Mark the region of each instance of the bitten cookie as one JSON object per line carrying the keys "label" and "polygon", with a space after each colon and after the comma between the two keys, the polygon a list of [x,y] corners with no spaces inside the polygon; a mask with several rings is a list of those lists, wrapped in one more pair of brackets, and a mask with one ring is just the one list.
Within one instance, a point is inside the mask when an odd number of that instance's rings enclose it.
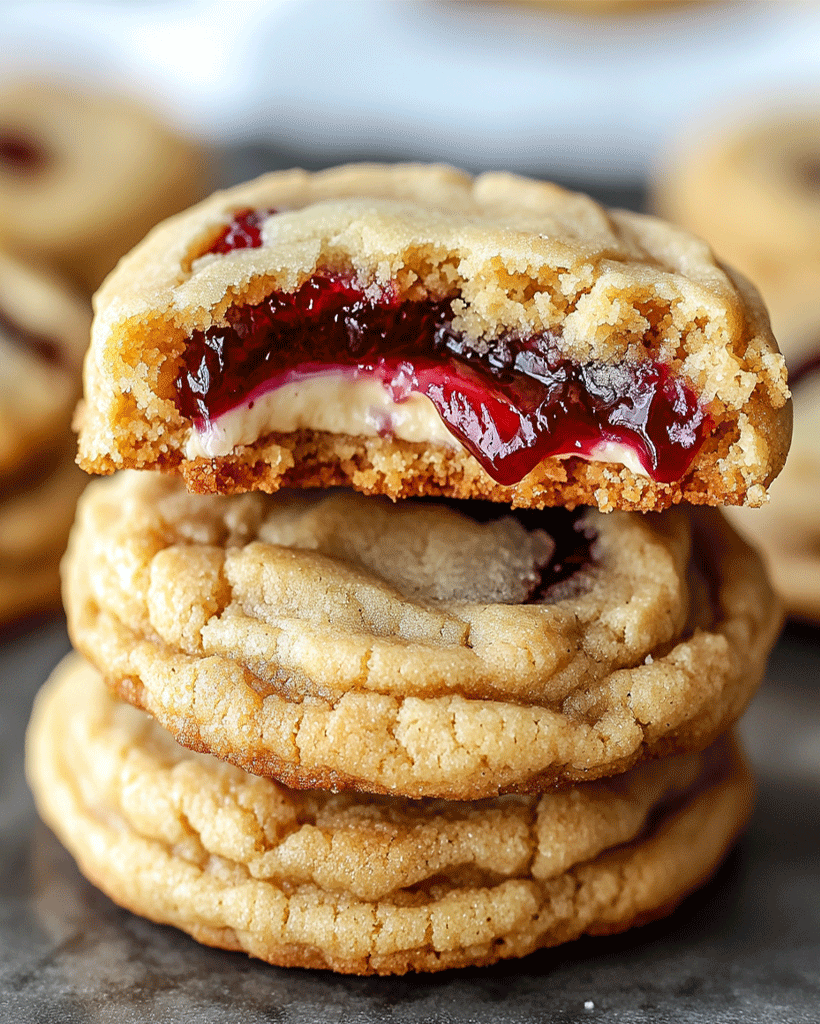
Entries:
{"label": "bitten cookie", "polygon": [[748,818],[752,794],[752,779],[729,740],[708,751],[642,766],[621,777],[539,797],[506,797],[470,804],[293,791],[177,745],[153,720],[111,697],[92,668],[73,655],[64,661],[37,699],[27,738],[27,772],[40,813],[75,857],[82,871],[119,904],[155,921],[175,925],[205,944],[244,951],[277,965],[327,968],[355,974],[389,974],[487,964],[589,934],[614,933],[664,914],[711,874]]}
{"label": "bitten cookie", "polygon": [[646,757],[703,748],[740,715],[761,677],[781,618],[759,561],[715,511],[643,516],[587,510],[576,519],[563,508],[514,513],[493,503],[399,502],[348,493],[289,492],[227,496],[190,496],[179,481],[155,474],[127,472],[90,486],[81,504],[64,567],[64,595],[72,640],[120,695],[151,712],[181,743],[300,788],[349,789],[468,800],[613,774]]}
{"label": "bitten cookie", "polygon": [[651,217],[604,209],[585,196],[503,173],[472,178],[445,167],[360,165],[310,175],[299,171],[272,174],[214,197],[157,229],[125,260],[100,292],[85,376],[86,402],[79,415],[81,466],[103,474],[122,467],[163,469],[181,474],[190,490],[203,493],[338,484],[395,498],[427,494],[489,499],[521,506],[589,503],[603,509],[658,510],[677,502],[761,504],[789,446],[790,417],[784,367],[756,292],[720,266],[704,243]]}
{"label": "bitten cookie", "polygon": [[42,83],[7,84],[0,91],[0,242],[36,260],[52,265],[90,293],[117,262],[155,223],[202,198],[210,183],[202,150],[162,123],[157,116],[131,100]]}
{"label": "bitten cookie", "polygon": [[775,334],[792,371],[809,355],[815,354],[820,336],[820,108],[803,111],[742,118],[735,114],[730,128],[705,130],[699,138],[687,137],[667,160],[655,183],[655,205],[660,213],[707,239],[719,255],[755,282],[769,309]]}

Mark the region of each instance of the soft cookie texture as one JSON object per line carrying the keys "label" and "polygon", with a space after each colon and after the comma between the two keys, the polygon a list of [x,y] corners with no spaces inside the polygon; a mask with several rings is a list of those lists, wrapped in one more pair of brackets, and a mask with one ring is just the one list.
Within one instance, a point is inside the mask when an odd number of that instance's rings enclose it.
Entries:
{"label": "soft cookie texture", "polygon": [[277,965],[328,968],[345,973],[389,974],[487,964],[589,934],[615,933],[668,912],[714,870],[749,815],[753,784],[730,740],[708,751],[644,765],[619,778],[535,797],[512,796],[468,804],[295,791],[180,747],[151,718],[113,698],[92,669],[74,654],[63,662],[37,699],[27,739],[27,773],[41,814],[76,858],[81,870],[118,903],[155,921],[175,925],[205,944],[244,951]]}
{"label": "soft cookie texture", "polygon": [[655,182],[655,206],[658,212],[708,240],[718,254],[755,282],[770,312],[774,331],[792,371],[820,347],[820,107],[796,111],[784,111],[767,114],[733,112],[731,123],[687,133],[664,163]]}
{"label": "soft cookie texture", "polygon": [[131,99],[42,82],[6,83],[0,91],[0,242],[29,257],[53,266],[90,294],[123,255],[159,221],[200,199],[208,190],[209,181],[202,149],[163,123],[159,116]]}
{"label": "soft cookie texture", "polygon": [[484,524],[470,517],[471,501],[456,508],[412,501],[398,503],[351,493],[282,492],[276,495],[192,496],[174,479],[147,473],[125,473],[90,486],[81,505],[64,568],[64,594],[72,640],[120,695],[151,712],[180,742],[293,786],[471,799],[609,775],[650,756],[704,748],[736,719],[757,687],[779,624],[779,609],[757,558],[714,511],[672,511],[659,517],[585,512],[578,523],[591,537],[590,562],[546,590],[539,584],[552,559],[552,524],[569,515],[563,509],[514,515],[506,509]]}
{"label": "soft cookie texture", "polygon": [[[791,429],[784,366],[756,292],[744,281],[718,264],[705,243],[652,217],[601,208],[589,198],[552,185],[494,172],[474,178],[444,167],[358,165],[312,174],[299,171],[274,173],[210,199],[158,228],[123,262],[97,295],[93,338],[85,369],[86,400],[79,413],[80,464],[90,472],[109,473],[118,468],[157,468],[182,475],[191,491],[217,492],[340,484],[397,498],[425,494],[485,498],[525,506],[592,504],[605,509],[659,510],[677,502],[761,505],[784,460]],[[665,484],[615,462],[588,462],[576,457],[544,459],[516,485],[501,486],[461,446],[310,429],[265,434],[216,458],[189,453],[195,422],[178,411],[175,383],[191,333],[222,324],[233,307],[257,303],[274,292],[293,293],[314,275],[330,273],[354,278],[364,289],[387,289],[401,301],[448,300],[457,314],[454,325],[471,351],[482,352],[503,337],[553,336],[559,357],[572,362],[630,366],[649,360],[664,366],[691,388],[712,426],[685,477]],[[261,220],[260,245],[222,253],[208,251],[239,210],[279,210]]]}

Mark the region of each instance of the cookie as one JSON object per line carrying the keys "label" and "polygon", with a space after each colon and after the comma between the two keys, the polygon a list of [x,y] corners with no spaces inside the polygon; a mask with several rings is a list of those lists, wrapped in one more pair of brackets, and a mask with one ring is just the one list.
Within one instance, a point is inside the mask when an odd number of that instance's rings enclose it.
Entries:
{"label": "cookie", "polygon": [[150,718],[111,697],[96,673],[76,656],[68,656],[37,698],[27,738],[27,773],[41,815],[72,853],[84,874],[122,906],[155,921],[177,926],[205,944],[246,952],[271,963],[361,974],[394,974],[487,964],[589,934],[610,934],[665,914],[712,873],[748,817],[753,789],[750,775],[732,744],[725,740],[707,752],[648,764],[616,779],[535,797],[504,797],[472,804],[294,791],[180,747]]}
{"label": "cookie", "polygon": [[783,363],[756,292],[717,264],[705,244],[655,218],[607,209],[554,185],[496,173],[473,178],[443,167],[354,165],[312,175],[299,171],[275,173],[214,197],[156,229],[119,267],[100,292],[85,373],[86,402],[79,415],[80,463],[88,472],[107,473],[119,468],[157,468],[182,475],[189,489],[203,494],[342,484],[396,498],[425,495],[489,499],[521,506],[592,504],[604,509],[657,510],[678,502],[761,504],[789,446],[790,415]]}
{"label": "cookie", "polygon": [[627,16],[631,18],[642,16],[655,16],[661,14],[679,13],[679,9],[697,5],[711,3],[715,0],[515,0],[515,2],[538,8],[553,8],[559,11],[589,17],[608,17]]}
{"label": "cookie", "polygon": [[747,276],[758,286],[771,314],[773,330],[792,370],[815,351],[820,333],[820,108],[806,111],[742,117],[735,113],[731,127],[702,131],[701,137],[684,139],[659,173],[655,188],[655,205],[659,212],[709,240],[718,254]]}
{"label": "cookie", "polygon": [[0,252],[0,487],[4,496],[11,489],[15,478],[21,476],[30,484],[32,477],[41,475],[41,465],[51,451],[63,446],[70,433],[71,414],[80,392],[81,363],[88,341],[91,315],[84,301],[55,279]]}
{"label": "cookie", "polygon": [[52,265],[89,293],[94,290],[121,257],[160,220],[200,199],[208,190],[209,175],[203,152],[196,144],[165,125],[157,115],[130,99],[45,83],[6,84],[0,91],[0,243],[32,258]]}
{"label": "cookie", "polygon": [[72,641],[122,697],[147,710],[183,744],[298,788],[351,789],[408,796],[475,799],[622,772],[639,759],[706,747],[741,713],[761,677],[779,626],[779,612],[758,559],[712,509],[652,516],[557,509],[512,512],[492,503],[399,502],[347,493],[287,492],[230,496],[190,496],[179,481],[156,474],[127,472],[90,485],[81,503],[64,566],[64,596]]}
{"label": "cookie", "polygon": [[773,584],[793,615],[820,622],[820,511],[817,504],[820,491],[820,454],[817,449],[817,439],[820,434],[820,373],[816,366],[814,370],[794,384],[795,428],[792,449],[782,476],[773,490],[771,503],[765,508],[758,510],[732,509],[732,521],[764,554]]}
{"label": "cookie", "polygon": [[29,614],[60,608],[60,561],[66,546],[78,499],[88,479],[75,464],[73,445],[59,454],[55,462],[48,462],[46,471],[23,484],[7,488],[0,502],[0,622],[7,622]]}

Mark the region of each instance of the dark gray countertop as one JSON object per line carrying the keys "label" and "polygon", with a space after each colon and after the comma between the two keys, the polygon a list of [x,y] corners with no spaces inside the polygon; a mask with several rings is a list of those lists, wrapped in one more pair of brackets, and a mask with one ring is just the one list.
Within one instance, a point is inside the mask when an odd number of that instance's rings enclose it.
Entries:
{"label": "dark gray countertop", "polygon": [[760,776],[759,801],[751,828],[713,881],[665,920],[619,937],[586,940],[492,968],[392,979],[339,977],[325,972],[276,969],[235,954],[205,949],[172,928],[155,926],[118,908],[81,877],[68,854],[36,818],[22,773],[23,732],[34,692],[68,646],[63,623],[51,620],[6,634],[0,649],[0,715],[2,774],[0,797],[0,1019],[27,1024],[38,1022],[214,1022],[322,1022],[547,1021],[670,1022],[819,1022],[820,1013],[820,633],[792,626],[775,651],[766,683],[743,722],[742,731]]}

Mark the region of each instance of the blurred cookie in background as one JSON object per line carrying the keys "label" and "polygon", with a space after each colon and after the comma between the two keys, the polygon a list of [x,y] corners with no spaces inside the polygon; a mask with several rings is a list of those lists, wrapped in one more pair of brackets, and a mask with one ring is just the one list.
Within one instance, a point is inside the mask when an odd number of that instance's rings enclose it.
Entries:
{"label": "blurred cookie in background", "polygon": [[76,503],[87,481],[87,477],[73,462],[74,445],[72,441],[59,453],[44,461],[45,471],[23,485],[3,492],[0,502],[0,623],[17,619],[27,615],[58,608],[60,604],[59,565],[74,516]]}
{"label": "blurred cookie in background", "polygon": [[74,464],[74,441],[70,429],[71,416],[81,388],[81,362],[89,337],[90,311],[86,302],[57,280],[6,255],[0,254],[0,621],[59,604],[58,564],[66,542],[76,502],[84,483],[84,476]]}
{"label": "blurred cookie in background", "polygon": [[817,440],[820,435],[820,359],[816,361],[793,380],[794,429],[791,450],[784,469],[772,490],[770,504],[761,509],[726,509],[727,513],[738,528],[762,550],[769,567],[773,583],[792,615],[820,622],[820,514],[817,509],[820,492],[820,451]]}
{"label": "blurred cookie in background", "polygon": [[129,98],[86,92],[53,84],[30,82],[0,87],[0,241],[6,248],[56,268],[90,295],[123,254],[139,241],[154,224],[203,197],[212,188],[208,161],[200,146],[167,126],[157,115]]}
{"label": "blurred cookie in background", "polygon": [[[69,435],[71,416],[81,389],[81,364],[89,339],[91,312],[87,302],[54,277],[41,270],[24,264],[9,255],[0,253],[0,485],[18,475],[29,481],[44,452],[59,448]],[[4,485],[0,493],[6,497],[8,488]]]}
{"label": "blurred cookie in background", "polygon": [[716,3],[720,0],[518,0],[518,2],[537,7],[550,7],[570,13],[588,16],[632,15],[668,13],[676,8],[699,4]]}
{"label": "blurred cookie in background", "polygon": [[797,112],[775,113],[686,139],[668,159],[653,184],[655,210],[708,240],[719,257],[749,277],[761,292],[770,312],[774,333],[792,371],[814,353],[820,341],[820,107]]}

